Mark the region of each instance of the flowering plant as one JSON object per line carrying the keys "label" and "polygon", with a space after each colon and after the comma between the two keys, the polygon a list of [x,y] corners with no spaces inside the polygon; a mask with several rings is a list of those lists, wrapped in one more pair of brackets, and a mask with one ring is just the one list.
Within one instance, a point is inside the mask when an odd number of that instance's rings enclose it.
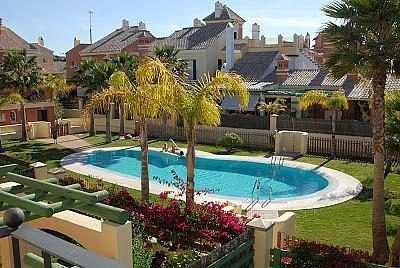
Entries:
{"label": "flowering plant", "polygon": [[281,267],[329,267],[333,268],[348,267],[360,268],[367,267],[367,263],[372,263],[373,260],[370,254],[366,252],[354,250],[344,247],[336,247],[316,242],[305,241],[303,240],[295,247],[290,251],[297,254],[297,258],[290,258],[286,257],[281,259],[281,263],[285,265]]}

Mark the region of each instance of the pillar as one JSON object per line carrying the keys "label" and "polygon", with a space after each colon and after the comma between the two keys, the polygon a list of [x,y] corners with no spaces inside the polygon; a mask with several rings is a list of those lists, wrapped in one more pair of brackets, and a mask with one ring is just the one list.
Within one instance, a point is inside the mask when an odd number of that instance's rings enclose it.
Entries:
{"label": "pillar", "polygon": [[260,218],[256,218],[251,221],[246,225],[254,230],[254,236],[255,240],[253,248],[254,248],[254,258],[253,256],[254,267],[261,268],[265,268],[270,267],[271,256],[270,253],[270,249],[273,248],[273,228],[275,224],[273,221],[265,219]]}
{"label": "pillar", "polygon": [[131,222],[129,221],[122,225],[108,221],[101,222],[102,238],[104,245],[99,247],[96,253],[102,253],[101,255],[118,260],[122,264],[131,266],[133,262],[132,257],[132,237]]}
{"label": "pillar", "polygon": [[40,162],[36,162],[32,164],[30,164],[30,167],[34,169],[34,175],[35,179],[39,180],[43,180],[48,178],[47,173],[47,164]]}
{"label": "pillar", "polygon": [[275,132],[278,128],[277,129],[278,117],[280,117],[276,114],[272,114],[271,116],[270,114],[270,130],[271,132]]}
{"label": "pillar", "polygon": [[83,109],[83,100],[84,99],[80,98],[78,100],[78,107],[79,111],[82,111]]}
{"label": "pillar", "polygon": [[307,154],[308,146],[308,133],[305,132],[301,134],[300,139],[300,152],[298,152],[302,155],[306,155]]}

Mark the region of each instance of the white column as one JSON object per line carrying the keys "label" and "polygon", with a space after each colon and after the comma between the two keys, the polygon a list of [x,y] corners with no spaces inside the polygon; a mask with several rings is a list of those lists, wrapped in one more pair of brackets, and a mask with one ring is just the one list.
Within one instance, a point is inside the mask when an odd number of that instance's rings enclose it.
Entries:
{"label": "white column", "polygon": [[273,221],[259,218],[254,219],[246,225],[254,230],[254,234],[255,240],[253,248],[254,248],[254,258],[253,256],[254,267],[261,268],[265,268],[270,267],[271,256],[270,253],[270,249],[273,248],[273,227],[275,223]]}

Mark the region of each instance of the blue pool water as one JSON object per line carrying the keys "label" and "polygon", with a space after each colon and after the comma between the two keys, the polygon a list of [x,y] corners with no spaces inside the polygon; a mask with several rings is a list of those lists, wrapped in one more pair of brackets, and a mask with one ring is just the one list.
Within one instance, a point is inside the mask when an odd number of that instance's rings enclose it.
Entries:
{"label": "blue pool water", "polygon": [[[268,199],[270,186],[273,188],[273,199],[298,197],[311,194],[326,188],[329,184],[328,180],[322,176],[310,171],[289,167],[283,166],[279,168],[271,168],[269,164],[243,161],[211,159],[196,157],[195,184],[195,189],[212,189],[216,190],[215,194],[219,195],[242,198],[251,198],[251,194],[254,184],[257,179],[261,179],[261,199]],[[141,170],[141,166],[140,151],[130,150],[125,150],[107,151],[96,152],[88,157],[87,163],[102,168],[112,171],[140,178]],[[182,179],[186,180],[186,162],[185,158],[181,157],[154,151],[149,151],[149,169],[150,181],[155,176],[159,177],[166,180],[173,181],[171,171],[174,170]]]}

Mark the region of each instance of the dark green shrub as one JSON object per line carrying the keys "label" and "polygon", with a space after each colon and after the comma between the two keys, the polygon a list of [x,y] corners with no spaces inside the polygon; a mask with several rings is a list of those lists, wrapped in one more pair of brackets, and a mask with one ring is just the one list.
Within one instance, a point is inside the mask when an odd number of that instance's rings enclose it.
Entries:
{"label": "dark green shrub", "polygon": [[394,225],[389,222],[386,225],[386,234],[389,236],[395,236],[397,233],[399,226]]}
{"label": "dark green shrub", "polygon": [[217,145],[224,147],[227,151],[227,152],[231,152],[235,149],[239,147],[243,146],[244,143],[242,138],[237,134],[235,133],[228,132],[218,140]]}
{"label": "dark green shrub", "polygon": [[393,215],[400,216],[400,199],[390,199],[385,202],[385,208],[388,214]]}

